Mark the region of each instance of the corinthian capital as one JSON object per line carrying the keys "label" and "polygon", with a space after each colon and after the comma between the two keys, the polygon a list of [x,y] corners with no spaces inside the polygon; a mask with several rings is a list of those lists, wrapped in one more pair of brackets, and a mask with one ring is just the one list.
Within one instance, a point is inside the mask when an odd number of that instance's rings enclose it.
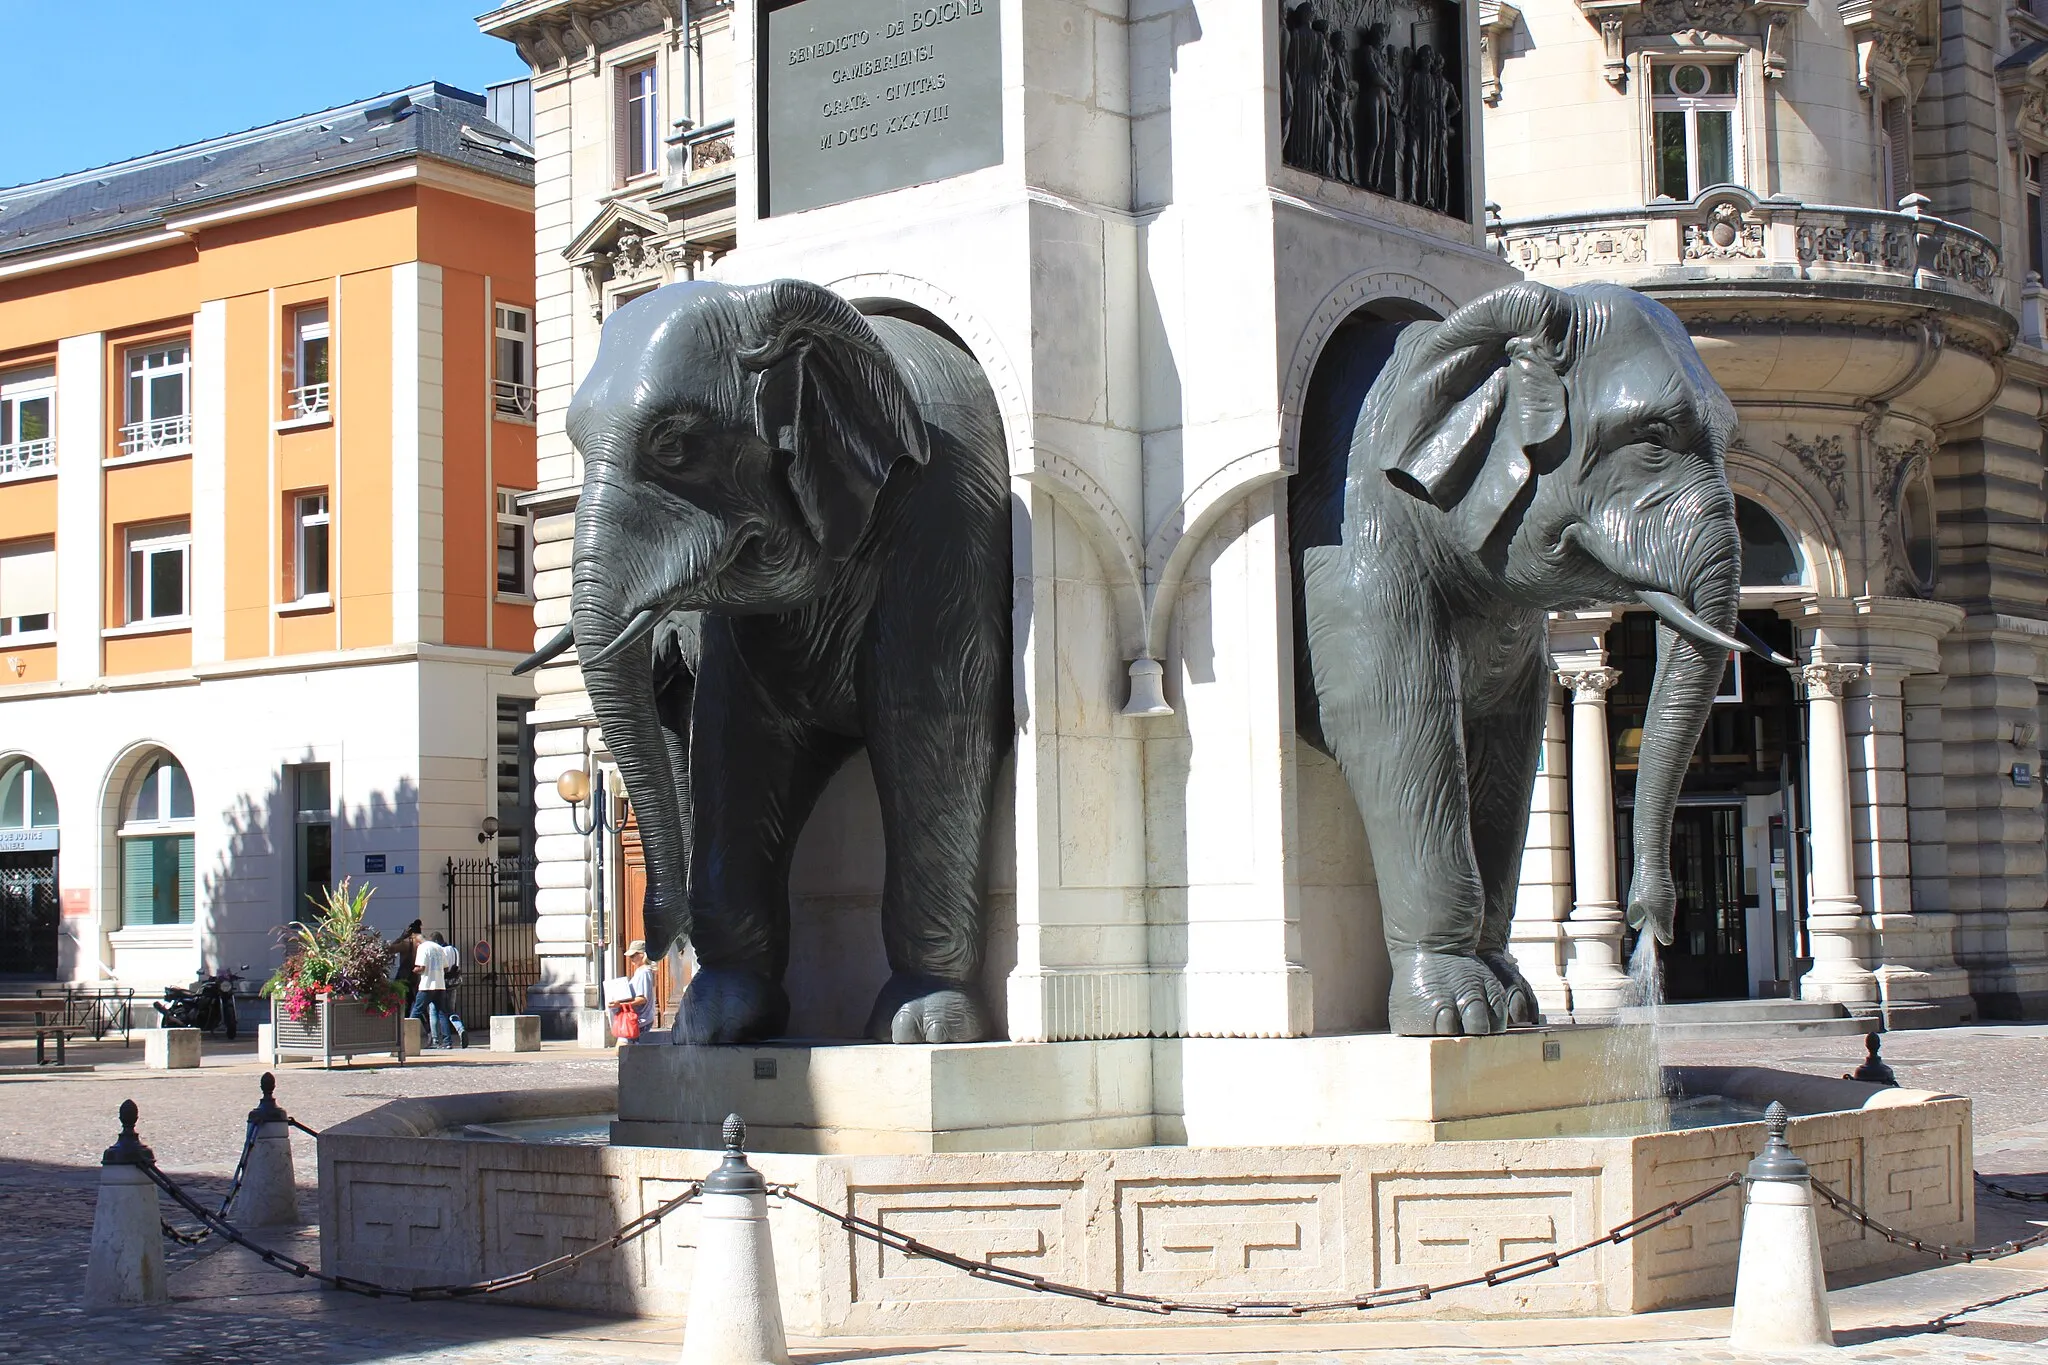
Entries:
{"label": "corinthian capital", "polygon": [[1560,670],[1556,675],[1560,684],[1572,693],[1576,701],[1588,704],[1603,704],[1606,693],[1621,680],[1622,674],[1618,669],[1603,666]]}
{"label": "corinthian capital", "polygon": [[1802,667],[1799,672],[1806,696],[1810,698],[1817,696],[1840,697],[1851,680],[1865,676],[1869,671],[1868,665],[1859,663],[1812,663]]}

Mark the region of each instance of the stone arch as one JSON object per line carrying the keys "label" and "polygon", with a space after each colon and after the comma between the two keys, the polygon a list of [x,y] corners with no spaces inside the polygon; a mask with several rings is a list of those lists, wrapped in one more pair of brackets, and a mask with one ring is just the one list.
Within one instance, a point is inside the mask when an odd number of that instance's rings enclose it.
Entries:
{"label": "stone arch", "polygon": [[1738,444],[1729,449],[1725,463],[1730,484],[1739,495],[1750,498],[1770,512],[1791,535],[1806,564],[1809,589],[1822,597],[1847,596],[1847,576],[1842,552],[1834,533],[1834,523],[1802,483],[1775,463]]}
{"label": "stone arch", "polygon": [[[29,752],[18,749],[0,749],[0,778],[10,774],[18,764],[26,764],[28,771],[34,774],[33,781],[37,790],[47,788],[52,812],[61,820],[61,799],[57,792],[57,784],[50,778],[48,769]],[[36,828],[45,827],[36,821],[34,810],[43,803],[26,791],[23,796],[21,825],[0,824],[0,828]]]}
{"label": "stone arch", "polygon": [[1307,318],[1283,376],[1280,407],[1282,464],[1291,471],[1294,466],[1303,408],[1311,380],[1327,346],[1339,329],[1364,311],[1389,321],[1440,320],[1458,307],[1457,301],[1421,277],[1398,271],[1378,270],[1355,273],[1327,293]]}

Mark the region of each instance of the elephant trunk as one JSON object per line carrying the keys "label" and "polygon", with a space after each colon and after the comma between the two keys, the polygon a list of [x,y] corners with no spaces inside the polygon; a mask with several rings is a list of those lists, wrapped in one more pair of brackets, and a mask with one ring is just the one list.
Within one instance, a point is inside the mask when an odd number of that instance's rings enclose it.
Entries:
{"label": "elephant trunk", "polygon": [[689,832],[684,826],[687,802],[677,786],[669,740],[660,723],[654,684],[652,631],[633,628],[651,608],[658,617],[664,605],[634,585],[674,582],[657,541],[617,525],[624,497],[600,479],[591,478],[578,511],[574,547],[571,622],[581,660],[583,685],[634,807],[646,862],[644,914],[649,957],[658,959],[672,942],[689,937]]}
{"label": "elephant trunk", "polygon": [[[1657,626],[1658,652],[1654,681],[1643,725],[1635,793],[1633,875],[1628,898],[1627,923],[1646,926],[1662,944],[1672,942],[1676,900],[1670,862],[1671,824],[1680,787],[1727,667],[1730,652],[1714,642],[1681,633],[1662,620]],[[1689,606],[1696,616],[1725,635],[1735,629],[1740,583],[1739,553],[1715,536],[1716,552],[1695,557],[1712,567],[1694,577]]]}

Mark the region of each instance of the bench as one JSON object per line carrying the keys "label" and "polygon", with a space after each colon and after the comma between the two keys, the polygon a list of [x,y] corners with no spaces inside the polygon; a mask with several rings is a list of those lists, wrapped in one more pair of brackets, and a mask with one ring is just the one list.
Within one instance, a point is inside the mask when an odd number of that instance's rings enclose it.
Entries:
{"label": "bench", "polygon": [[79,1026],[67,1023],[62,1001],[37,998],[0,998],[0,1039],[34,1038],[37,1066],[51,1064],[46,1045],[52,1037],[55,1041],[55,1065],[64,1066],[67,1033],[83,1031]]}

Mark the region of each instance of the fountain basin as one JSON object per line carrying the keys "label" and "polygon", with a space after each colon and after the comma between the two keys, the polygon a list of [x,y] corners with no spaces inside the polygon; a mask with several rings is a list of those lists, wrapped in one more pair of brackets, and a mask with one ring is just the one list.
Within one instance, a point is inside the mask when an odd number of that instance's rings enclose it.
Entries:
{"label": "fountain basin", "polygon": [[[1487,1137],[1437,1142],[1312,1143],[1275,1114],[1266,1144],[988,1152],[758,1153],[752,1158],[769,1180],[948,1249],[1074,1284],[1191,1299],[1297,1299],[1456,1279],[1504,1262],[1579,1244],[1741,1169],[1763,1142],[1760,1122],[1618,1136]],[[619,1092],[592,1089],[400,1101],[325,1130],[318,1141],[325,1269],[393,1285],[459,1282],[504,1274],[595,1243],[712,1169],[713,1150],[519,1141],[458,1135],[468,1127],[579,1119],[609,1110]],[[1795,1111],[1789,1138],[1819,1176],[1889,1222],[1931,1239],[1967,1243],[1975,1230],[1968,1100],[1759,1069],[1685,1068],[1671,1073],[1683,1090],[1757,1108],[1775,1098]],[[808,1335],[1140,1325],[1160,1320],[991,1284],[874,1246],[793,1205],[770,1214],[787,1326]],[[1620,1245],[1606,1245],[1539,1276],[1380,1312],[1445,1317],[1627,1314],[1730,1294],[1740,1233],[1739,1194],[1730,1191],[1697,1208],[1687,1219]],[[675,1316],[685,1312],[696,1238],[696,1210],[687,1206],[639,1241],[509,1295],[520,1303]],[[1825,1212],[1821,1227],[1829,1269],[1913,1268],[1917,1258]]]}

